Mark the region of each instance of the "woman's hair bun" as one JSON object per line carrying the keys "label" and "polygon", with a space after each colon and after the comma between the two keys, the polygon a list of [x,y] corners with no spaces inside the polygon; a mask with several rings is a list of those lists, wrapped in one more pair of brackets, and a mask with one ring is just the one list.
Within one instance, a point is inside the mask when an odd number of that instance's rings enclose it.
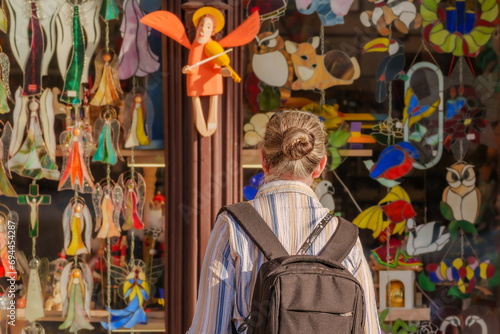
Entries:
{"label": "woman's hair bun", "polygon": [[294,127],[295,128],[290,128],[283,133],[281,148],[282,153],[290,160],[297,160],[301,159],[305,157],[314,149],[315,139],[314,135],[306,130],[302,128]]}

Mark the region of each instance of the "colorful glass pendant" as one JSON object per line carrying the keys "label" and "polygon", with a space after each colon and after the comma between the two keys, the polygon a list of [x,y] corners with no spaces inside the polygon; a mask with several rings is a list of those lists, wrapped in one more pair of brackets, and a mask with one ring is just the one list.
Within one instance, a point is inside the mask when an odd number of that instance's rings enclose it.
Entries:
{"label": "colorful glass pendant", "polygon": [[89,323],[90,313],[90,304],[93,286],[92,274],[87,264],[83,260],[79,259],[77,264],[71,262],[65,267],[61,275],[61,297],[64,302],[63,317],[66,317],[64,321],[59,327],[59,329],[67,329],[74,334],[82,329],[91,330],[95,328]]}
{"label": "colorful glass pendant", "polygon": [[[316,50],[320,43],[320,39],[317,35],[311,38],[311,43],[295,43],[291,41],[285,41],[285,50],[290,54],[294,68],[295,73],[298,79],[292,83],[292,90],[324,90],[330,87],[340,85],[351,85],[360,75],[360,70],[358,60],[354,57],[350,57],[342,51],[335,50],[329,51],[323,55],[316,55]],[[314,54],[314,57],[307,57]],[[315,70],[310,70],[311,66]],[[308,70],[304,71],[305,67]]]}
{"label": "colorful glass pendant", "polygon": [[[64,99],[76,99],[72,92],[78,87],[78,81],[84,84],[88,83],[91,60],[99,43],[101,35],[101,26],[99,20],[99,6],[102,0],[67,0],[63,1],[57,0],[52,0],[61,2],[55,19],[57,23],[57,42],[56,40],[57,48],[56,52],[59,70],[68,88],[69,96],[64,95]],[[83,43],[81,43],[79,34],[83,34]],[[80,92],[77,90],[76,97],[80,97]]]}
{"label": "colorful glass pendant", "polygon": [[127,304],[126,308],[122,310],[118,310],[108,309],[112,317],[111,323],[101,322],[102,326],[107,330],[115,330],[121,328],[131,328],[138,324],[147,324],[147,318],[144,309],[150,299],[154,294],[155,289],[154,285],[162,273],[163,269],[161,262],[151,261],[146,264],[140,260],[136,260],[123,268],[115,266],[110,266],[114,276],[120,284],[121,291]]}
{"label": "colorful glass pendant", "polygon": [[48,89],[44,90],[40,100],[33,97],[29,98],[25,96],[21,96],[21,89],[18,89],[15,94],[16,102],[14,113],[14,123],[11,142],[9,149],[10,160],[8,162],[9,169],[23,176],[35,179],[47,178],[53,180],[59,179],[59,174],[55,160],[55,149],[54,116],[52,101],[53,97],[52,92]]}
{"label": "colorful glass pendant", "polygon": [[0,138],[0,195],[4,195],[10,197],[17,197],[17,195],[9,180],[10,175],[8,169],[8,152],[9,146],[11,139],[12,129],[10,123],[6,123],[2,129],[2,134]]}
{"label": "colorful glass pendant", "polygon": [[450,241],[450,233],[444,233],[445,228],[440,221],[429,222],[417,226],[414,218],[407,219],[407,225],[409,232],[406,247],[407,253],[411,256],[422,255],[420,254],[435,252],[440,250]]}
{"label": "colorful glass pendant", "polygon": [[32,322],[45,316],[44,309],[42,290],[40,279],[39,271],[40,265],[40,260],[35,257],[30,261],[29,266],[30,269],[29,274],[29,282],[27,291],[26,304],[26,320]]}
{"label": "colorful glass pendant", "polygon": [[7,33],[8,23],[7,17],[3,8],[0,8],[0,31],[4,32],[2,33]]}
{"label": "colorful glass pendant", "polygon": [[145,200],[146,184],[142,175],[136,172],[127,171],[127,172],[121,174],[118,180],[118,183],[122,189],[124,196],[122,213],[125,221],[122,227],[123,231],[129,230],[132,228],[139,230],[144,228],[143,217],[143,213]]}
{"label": "colorful glass pendant", "polygon": [[155,72],[160,68],[159,57],[152,52],[148,40],[148,36],[151,28],[139,22],[144,15],[140,8],[137,0],[125,0],[123,4],[124,13],[120,30],[122,33],[123,39],[122,46],[119,53],[119,80],[125,80],[133,76],[143,77],[151,73]]}
{"label": "colorful glass pendant", "polygon": [[103,20],[106,21],[114,20],[119,18],[119,13],[118,8],[114,0],[103,0],[102,3],[100,10],[100,15]]}
{"label": "colorful glass pendant", "polygon": [[79,117],[79,107],[74,114],[75,119],[73,120],[71,112],[72,106],[67,107],[66,130],[61,133],[60,140],[64,158],[61,176],[59,183],[58,190],[67,189],[72,189],[79,192],[88,193],[92,192],[94,185],[93,178],[90,171],[89,164],[89,156],[94,147],[92,133],[92,129],[89,123],[89,105],[83,105],[84,115],[83,119]]}
{"label": "colorful glass pendant", "polygon": [[92,160],[93,162],[97,161],[115,166],[119,159],[121,162],[123,159],[119,151],[118,142],[120,135],[120,125],[116,117],[116,112],[112,109],[105,109],[100,118],[97,119],[94,126],[94,141],[97,142],[97,149]]}
{"label": "colorful glass pendant", "polygon": [[405,64],[404,45],[398,39],[381,38],[377,38],[365,44],[363,48],[363,53],[372,52],[388,52],[388,56],[382,59],[377,68],[376,75],[377,82],[376,91],[376,95],[375,97],[377,102],[382,103],[387,97],[387,85],[392,81],[399,78],[402,73]]}
{"label": "colorful glass pendant", "polygon": [[[10,89],[9,83],[10,63],[8,56],[4,53],[0,51],[0,114],[10,113],[10,109],[7,100],[13,101],[12,95]],[[1,51],[1,46],[0,49]]]}
{"label": "colorful glass pendant", "polygon": [[288,0],[249,0],[247,6],[247,16],[250,16],[254,11],[258,11],[260,16],[261,21],[269,20],[276,21],[280,17],[284,15],[287,7]]}
{"label": "colorful glass pendant", "polygon": [[[362,212],[354,219],[353,224],[354,224],[361,228],[367,228],[373,231],[373,237],[376,238],[392,224],[394,224],[390,230],[390,234],[400,234],[403,232],[408,219],[413,218],[416,214],[411,204],[409,196],[404,189],[399,186],[395,186],[391,190],[378,204],[367,209]],[[383,219],[386,214],[387,220]]]}
{"label": "colorful glass pendant", "polygon": [[30,22],[28,28],[28,35],[31,36],[29,55],[24,68],[24,96],[31,96],[41,94],[42,88],[41,84],[42,78],[42,63],[44,48],[44,43],[42,30],[38,16],[38,5],[34,0],[30,4],[31,13],[30,14]]}
{"label": "colorful glass pendant", "polygon": [[417,13],[416,7],[412,0],[406,1],[400,1],[396,2],[392,1],[385,2],[385,1],[378,0],[374,2],[375,8],[372,10],[367,10],[361,13],[360,18],[361,23],[366,27],[376,27],[379,34],[383,36],[388,36],[392,33],[391,28],[393,26],[400,32],[404,34],[408,34],[410,29],[417,29],[421,26],[422,19],[421,15]]}
{"label": "colorful glass pendant", "polygon": [[344,17],[348,12],[354,0],[335,1],[327,0],[297,0],[296,3],[297,9],[301,14],[308,15],[312,14],[316,11],[321,21],[323,26],[332,26],[344,23]]}
{"label": "colorful glass pendant", "polygon": [[102,106],[111,105],[118,106],[121,102],[121,94],[123,94],[118,77],[118,59],[116,54],[112,49],[107,50],[101,50],[96,57],[95,62],[95,66],[96,76],[95,80],[96,84],[90,92],[94,96],[90,102],[90,105],[95,106]]}
{"label": "colorful glass pendant", "polygon": [[92,199],[95,211],[96,221],[95,231],[98,232],[97,237],[103,239],[113,237],[119,237],[121,232],[119,221],[123,198],[123,191],[121,187],[116,185],[112,182],[108,183],[108,180],[104,179],[101,184],[97,183],[92,194]]}
{"label": "colorful glass pendant", "polygon": [[466,10],[466,2],[462,0],[455,1],[454,6],[449,6],[445,8],[440,5],[440,0],[423,0],[420,9],[423,21],[423,36],[426,42],[430,44],[434,50],[440,53],[451,53],[456,56],[466,56],[475,57],[479,53],[481,49],[490,39],[499,22],[498,14],[499,8],[496,0],[477,0],[477,6],[480,6],[479,14],[473,11]]}
{"label": "colorful glass pendant", "polygon": [[449,185],[444,191],[442,197],[443,202],[444,202],[450,206],[453,212],[453,218],[458,221],[464,220],[474,224],[479,214],[479,210],[481,203],[481,194],[479,190],[476,186],[476,174],[473,165],[470,165],[464,162],[458,162],[447,169],[446,180]]}
{"label": "colorful glass pendant", "polygon": [[90,254],[90,246],[92,227],[92,220],[89,208],[87,207],[83,198],[81,197],[73,197],[63,213],[64,248],[67,255],[73,256],[81,254]]}
{"label": "colorful glass pendant", "polygon": [[65,81],[60,100],[63,102],[70,104],[79,104],[81,101],[81,89],[80,87],[82,78],[85,54],[84,36],[83,29],[80,22],[79,11],[79,6],[74,6],[73,9],[73,50],[70,64],[65,77]]}
{"label": "colorful glass pendant", "polygon": [[134,91],[127,95],[125,102],[125,110],[129,112],[125,112],[124,128],[126,129],[127,133],[124,146],[128,148],[140,146],[146,146],[150,144],[151,132],[153,125],[153,115],[154,113],[153,106],[149,97],[142,88],[135,88]]}
{"label": "colorful glass pendant", "polygon": [[32,238],[38,238],[39,224],[38,218],[39,216],[39,205],[49,205],[51,202],[51,195],[39,195],[39,186],[33,182],[30,186],[29,194],[21,195],[18,196],[18,204],[22,204],[29,205],[30,209],[30,215],[29,236]]}

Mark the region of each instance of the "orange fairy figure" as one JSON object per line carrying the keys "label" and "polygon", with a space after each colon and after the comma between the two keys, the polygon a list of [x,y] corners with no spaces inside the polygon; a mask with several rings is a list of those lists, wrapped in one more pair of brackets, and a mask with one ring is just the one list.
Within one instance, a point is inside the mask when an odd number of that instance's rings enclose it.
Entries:
{"label": "orange fairy figure", "polygon": [[[196,36],[192,44],[188,39],[184,25],[174,14],[167,11],[156,11],[143,17],[141,22],[165,34],[190,50],[188,65],[183,67],[182,72],[187,74],[187,94],[192,97],[196,128],[203,137],[211,136],[217,128],[217,114],[219,102],[219,97],[223,92],[222,76],[232,77],[234,81],[241,82],[240,78],[229,65],[230,61],[227,53],[233,49],[224,50],[224,48],[240,46],[248,43],[254,39],[260,28],[260,18],[257,10],[238,27],[218,42],[211,39],[215,34],[223,29],[225,22],[223,14],[215,8],[206,6],[197,10],[193,15],[193,23],[196,28]],[[205,121],[200,96],[210,96],[210,104],[208,116],[208,122]]]}

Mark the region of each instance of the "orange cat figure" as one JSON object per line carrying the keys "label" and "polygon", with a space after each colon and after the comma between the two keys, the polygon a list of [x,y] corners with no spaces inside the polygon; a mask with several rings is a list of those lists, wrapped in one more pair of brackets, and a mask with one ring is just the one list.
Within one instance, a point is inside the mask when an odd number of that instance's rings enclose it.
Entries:
{"label": "orange cat figure", "polygon": [[310,40],[310,43],[302,43],[298,44],[290,41],[285,42],[286,51],[290,54],[294,68],[295,74],[298,79],[292,83],[292,90],[324,90],[330,87],[338,85],[349,85],[360,76],[360,70],[358,61],[354,57],[350,57],[342,51],[330,51],[323,55],[316,54],[316,49],[319,45],[320,39],[316,36]]}
{"label": "orange cat figure", "polygon": [[[260,17],[257,11],[253,14],[238,27],[219,42],[214,41],[212,37],[224,27],[225,22],[223,14],[215,8],[207,6],[198,9],[193,15],[193,23],[196,28],[196,37],[192,43],[188,40],[183,23],[174,14],[167,11],[156,11],[143,17],[141,22],[165,34],[190,50],[188,65],[183,67],[182,72],[187,75],[187,94],[192,97],[193,106],[195,114],[195,124],[198,131],[202,136],[211,136],[217,128],[217,115],[220,96],[223,92],[222,76],[231,76],[237,83],[240,79],[229,66],[229,59],[226,53],[220,52],[214,54],[214,50],[221,50],[226,47],[240,46],[248,43],[254,39],[260,28]],[[208,122],[205,122],[200,96],[210,96],[210,107],[208,117]],[[213,59],[209,59],[213,56],[218,56]]]}

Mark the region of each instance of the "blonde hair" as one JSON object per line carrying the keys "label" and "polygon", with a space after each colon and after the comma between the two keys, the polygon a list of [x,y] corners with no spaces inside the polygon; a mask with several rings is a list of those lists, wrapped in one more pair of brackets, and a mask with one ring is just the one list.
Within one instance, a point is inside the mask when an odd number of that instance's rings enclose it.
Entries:
{"label": "blonde hair", "polygon": [[296,110],[286,110],[278,112],[272,116],[267,125],[262,146],[264,157],[269,167],[269,172],[266,178],[266,182],[281,179],[295,179],[300,180],[309,177],[325,155],[326,154],[325,141],[325,131],[324,126],[319,117],[309,112]]}

